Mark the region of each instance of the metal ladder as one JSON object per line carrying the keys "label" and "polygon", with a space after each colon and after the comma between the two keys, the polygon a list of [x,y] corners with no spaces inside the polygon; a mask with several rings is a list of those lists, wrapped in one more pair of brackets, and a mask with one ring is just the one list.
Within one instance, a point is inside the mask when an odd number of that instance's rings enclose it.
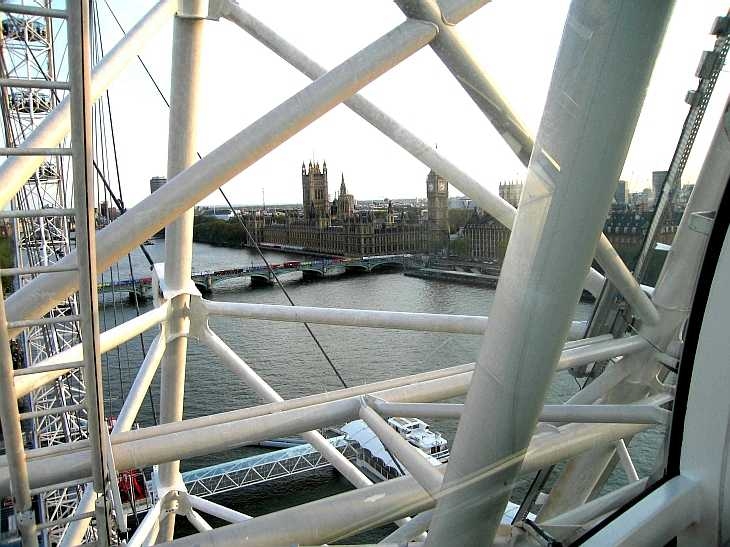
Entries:
{"label": "metal ladder", "polygon": [[[38,544],[38,533],[83,518],[96,517],[99,545],[108,545],[111,531],[108,516],[111,509],[110,498],[114,499],[118,518],[121,508],[104,415],[103,400],[99,398],[101,379],[95,239],[94,190],[91,180],[92,166],[91,89],[90,31],[89,3],[84,0],[67,0],[66,10],[0,3],[0,11],[13,14],[68,19],[69,82],[61,82],[30,78],[0,78],[0,87],[27,89],[30,97],[35,89],[68,90],[71,107],[71,148],[31,148],[23,146],[0,148],[0,156],[71,156],[73,170],[74,207],[66,209],[42,209],[31,211],[5,211],[0,214],[0,219],[67,217],[75,219],[76,239],[76,260],[71,264],[46,264],[0,269],[0,276],[36,276],[70,272],[78,273],[78,314],[6,320],[4,300],[0,298],[0,399],[0,410],[14,494],[14,509],[23,544],[32,547]],[[20,422],[42,416],[82,411],[86,411],[92,458],[92,480],[97,497],[95,511],[36,524],[31,496],[40,492],[33,490],[27,472]],[[9,344],[11,334],[23,329],[78,321],[84,358],[79,362],[28,368],[14,371]],[[14,377],[70,368],[82,368],[85,397],[81,403],[22,413],[18,411]],[[111,495],[107,497],[107,488],[111,488]]]}

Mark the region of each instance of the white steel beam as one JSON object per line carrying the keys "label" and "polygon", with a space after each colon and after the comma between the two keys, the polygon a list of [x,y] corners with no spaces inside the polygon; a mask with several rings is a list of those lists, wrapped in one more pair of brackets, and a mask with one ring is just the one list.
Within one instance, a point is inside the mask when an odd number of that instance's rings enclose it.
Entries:
{"label": "white steel beam", "polygon": [[[159,28],[170,19],[177,7],[177,0],[161,0],[128,32],[94,69],[91,82],[91,100],[95,101],[104,93],[114,79],[135,57],[141,50],[147,40],[159,32]],[[19,149],[29,149],[55,147],[69,134],[71,127],[70,100],[68,96],[38,125],[34,132],[25,139]],[[13,197],[33,174],[44,159],[44,156],[18,156],[8,158],[0,167],[0,208],[5,208]]]}
{"label": "white steel beam", "polygon": [[194,508],[205,513],[223,520],[230,523],[238,523],[250,520],[252,517],[229,508],[200,497],[189,494],[186,494],[188,501],[191,505]]}
{"label": "white steel beam", "polygon": [[[303,545],[319,545],[332,542],[364,530],[369,529],[402,517],[425,511],[433,507],[433,500],[416,481],[413,477],[404,477],[379,483],[370,487],[349,492],[258,517],[246,522],[222,527],[206,533],[196,534],[176,540],[170,544],[180,547],[191,547],[208,544],[223,545],[245,545],[264,547],[298,544]],[[539,469],[549,462],[556,462],[571,457],[595,443],[613,442],[628,431],[638,431],[638,426],[597,425],[593,426],[579,425],[560,428],[559,433],[549,433],[536,436],[526,453],[521,472],[528,473]],[[494,473],[494,469],[486,469],[484,473]]]}
{"label": "white steel beam", "polygon": [[[192,428],[184,422],[152,427],[116,435],[112,439],[114,458],[117,469],[141,468],[174,460],[204,455],[276,437],[290,435],[356,419],[360,405],[359,396],[272,413],[269,404],[250,409],[252,417],[207,425],[205,419],[189,420],[201,425]],[[89,472],[88,445],[79,444],[71,451],[54,450],[28,459],[31,489],[64,480],[87,477]],[[563,439],[571,441],[563,447],[557,445],[543,465],[550,465],[552,457],[565,460],[579,444],[585,450],[591,447],[591,443],[602,444],[632,435],[648,427],[646,424],[572,424],[561,428]],[[441,400],[464,394],[468,386],[468,374],[460,374],[449,378],[439,379],[377,392],[376,396],[397,401],[414,401]],[[9,493],[8,467],[0,467],[0,496]],[[162,432],[167,426],[176,426],[173,433]],[[542,446],[542,437],[538,437],[536,446]]]}
{"label": "white steel beam", "polygon": [[13,378],[13,362],[9,344],[10,340],[7,333],[7,322],[5,316],[5,308],[2,302],[2,289],[0,285],[0,424],[2,428],[3,439],[13,497],[13,508],[23,545],[30,547],[37,547],[38,543],[34,511],[33,511],[24,446],[24,442]]}
{"label": "white steel beam", "polygon": [[[430,21],[439,26],[439,35],[431,42],[430,46],[507,143],[524,165],[528,167],[534,144],[533,138],[484,71],[475,60],[453,26],[446,23],[439,7],[435,0],[395,0],[407,16]],[[596,259],[603,268],[607,276],[629,303],[640,318],[648,324],[656,324],[659,319],[658,312],[647,295],[641,289],[639,284],[628,269],[604,234],[601,234],[596,249]]]}
{"label": "white steel beam", "polygon": [[[149,196],[97,234],[97,262],[100,269],[108,267],[132,249],[246,168],[367,84],[427,44],[438,32],[433,24],[417,21],[406,21],[371,44],[302,90],[217,148],[204,158],[169,181],[153,195]],[[42,315],[56,301],[75,291],[79,277],[73,273],[56,273],[36,278],[8,298],[6,305],[9,321]],[[59,261],[57,265],[66,265],[76,260],[74,251]]]}
{"label": "white steel beam", "polygon": [[582,544],[587,547],[596,547],[608,545],[619,547],[652,547],[666,544],[700,519],[700,502],[702,494],[699,484],[683,476],[679,476],[670,480],[634,505]]}
{"label": "white steel beam", "polygon": [[[544,406],[539,416],[539,422],[558,423],[623,423],[646,424],[668,424],[671,413],[647,401],[646,404],[606,404],[584,405],[561,404]],[[368,398],[368,404],[382,415],[419,418],[427,419],[432,418],[447,419],[460,418],[464,408],[464,404],[448,403],[392,403],[378,399]]]}
{"label": "white steel beam", "polygon": [[[283,398],[269,385],[242,359],[215,334],[208,329],[204,329],[201,339],[221,360],[226,367],[239,377],[263,399],[267,402],[284,402]],[[373,484],[370,480],[326,439],[318,431],[310,430],[301,435],[306,440],[352,484],[359,489]]]}
{"label": "white steel beam", "polygon": [[[150,346],[120,411],[113,429],[112,434],[130,430],[133,425],[148,389],[153,379],[165,349],[164,327],[162,333],[157,335]],[[81,543],[91,522],[90,518],[72,521],[64,532],[59,547],[72,547]],[[79,515],[93,510],[94,490],[87,485],[76,507],[75,514]]]}
{"label": "white steel beam", "polygon": [[212,527],[205,520],[202,516],[193,509],[190,509],[185,515],[190,523],[195,527],[198,532],[203,532],[212,530]]}
{"label": "white steel beam", "polygon": [[[162,359],[160,389],[160,423],[179,422],[183,417],[186,359],[190,321],[189,316],[190,295],[184,291],[189,286],[192,267],[192,248],[194,211],[191,207],[165,228],[165,286],[173,293],[177,293],[170,301],[170,316],[167,322],[167,328],[170,338]],[[171,89],[168,142],[167,180],[171,180],[196,162],[198,111],[200,91],[201,59],[203,44],[204,19],[179,15],[174,17],[171,77]],[[159,472],[159,487],[163,489],[172,488],[180,482],[179,460],[160,465]],[[168,507],[165,511],[167,516],[161,520],[158,542],[171,540],[174,533],[176,513]]]}
{"label": "white steel beam", "polygon": [[[446,179],[454,186],[472,199],[478,206],[487,211],[506,227],[511,229],[514,221],[516,210],[512,205],[490,190],[462,170],[429,145],[375,105],[360,95],[354,95],[344,103],[349,108],[424,164]],[[221,8],[221,15],[233,22],[298,70],[314,81],[326,73],[326,69],[317,63],[293,45],[232,1],[226,1]],[[603,286],[604,277],[592,268],[583,286],[597,298]],[[457,4],[466,7],[469,3],[455,0],[452,7]]]}
{"label": "white steel beam", "polygon": [[[487,327],[488,316],[476,316],[371,310],[278,305],[214,301],[197,298],[192,303],[191,314],[213,315],[275,321],[294,322],[375,328],[410,330],[425,332],[443,332],[461,334],[483,335]],[[649,346],[646,342],[641,343],[637,337],[630,337],[630,343],[625,343],[628,352],[636,348]],[[584,321],[573,321],[572,328],[576,333],[586,325]],[[580,358],[581,353],[575,353],[576,358]]]}
{"label": "white steel beam", "polygon": [[435,498],[440,488],[443,476],[440,470],[431,464],[420,449],[412,445],[389,425],[376,411],[364,404],[359,411],[359,416],[369,427],[392,454],[430,495]]}
{"label": "white steel beam", "polygon": [[[694,230],[691,226],[692,213],[717,210],[730,178],[730,97],[719,120],[705,159],[655,288],[654,302],[661,311],[662,321],[659,325],[641,328],[639,333],[661,351],[666,351],[667,346],[676,338],[691,309],[697,278],[707,245],[708,235]],[[551,495],[541,510],[539,518],[549,519],[581,504],[592,497],[596,488],[600,487],[600,478],[604,476],[607,467],[613,460],[614,450],[604,448],[580,456],[568,466],[551,490]],[[586,390],[614,402],[630,402],[638,386],[650,386],[663,366],[657,362],[648,362],[645,356],[637,355],[621,361],[624,378],[612,385],[606,385],[606,372],[574,397],[586,397]]]}
{"label": "white steel beam", "polygon": [[106,427],[103,394],[98,307],[96,249],[96,228],[94,188],[92,170],[93,155],[90,33],[91,29],[90,5],[84,0],[67,1],[68,19],[68,51],[69,79],[71,84],[70,103],[74,206],[76,210],[75,225],[79,289],[78,294],[80,319],[79,323],[84,365],[83,369],[84,399],[87,411],[87,430],[90,446],[91,474],[93,478],[93,490],[97,496],[95,509],[98,542],[103,547],[108,544],[110,537],[108,517],[111,507],[105,494],[107,483],[106,458],[110,457],[103,444],[103,431]]}
{"label": "white steel beam", "polygon": [[541,527],[550,527],[581,526],[621,506],[644,491],[648,483],[648,479],[644,478],[636,482],[633,482],[604,495],[565,513],[559,515],[552,519],[541,523]]}
{"label": "white steel beam", "polygon": [[[539,413],[600,235],[629,146],[672,5],[615,0],[597,5],[574,1],[569,12],[520,207],[491,312],[495,324],[486,333],[454,443],[440,498],[426,545],[473,545],[492,541]],[[484,470],[500,461],[510,462],[502,471],[485,477]],[[644,59],[639,66],[634,59]]]}
{"label": "white steel beam", "polygon": [[[100,351],[104,353],[115,348],[163,321],[168,313],[168,304],[167,303],[155,308],[106,331],[100,334]],[[26,376],[14,377],[15,384],[18,397],[26,395],[35,389],[54,380],[69,371],[69,369],[60,369]],[[77,363],[83,359],[83,345],[79,343],[42,361],[38,362],[35,366],[41,367],[66,363]]]}

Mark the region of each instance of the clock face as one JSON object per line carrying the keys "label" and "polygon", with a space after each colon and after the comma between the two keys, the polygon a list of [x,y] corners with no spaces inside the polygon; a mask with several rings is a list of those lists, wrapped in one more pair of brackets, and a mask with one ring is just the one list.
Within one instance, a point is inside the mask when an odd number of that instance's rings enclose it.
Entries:
{"label": "clock face", "polygon": [[443,181],[439,181],[438,186],[438,191],[440,192],[444,192],[446,189],[446,183]]}

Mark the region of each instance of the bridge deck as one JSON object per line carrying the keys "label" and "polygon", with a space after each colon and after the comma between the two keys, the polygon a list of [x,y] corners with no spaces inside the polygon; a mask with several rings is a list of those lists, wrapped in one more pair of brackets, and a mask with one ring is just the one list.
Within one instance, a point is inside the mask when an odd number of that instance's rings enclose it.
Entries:
{"label": "bridge deck", "polygon": [[[331,465],[309,444],[302,445],[244,458],[182,473],[183,481],[189,493],[197,496],[204,497],[245,487],[313,470],[326,468]],[[329,442],[349,459],[355,459],[357,453],[343,435],[329,439]]]}

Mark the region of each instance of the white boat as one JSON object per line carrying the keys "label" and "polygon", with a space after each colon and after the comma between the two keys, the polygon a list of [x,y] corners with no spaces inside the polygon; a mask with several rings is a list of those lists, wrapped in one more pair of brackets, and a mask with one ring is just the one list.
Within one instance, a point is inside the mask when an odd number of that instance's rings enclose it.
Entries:
{"label": "white boat", "polygon": [[388,423],[403,437],[426,454],[434,458],[443,463],[448,461],[449,454],[448,441],[438,432],[432,431],[427,423],[419,419],[403,417],[392,417],[388,419]]}

